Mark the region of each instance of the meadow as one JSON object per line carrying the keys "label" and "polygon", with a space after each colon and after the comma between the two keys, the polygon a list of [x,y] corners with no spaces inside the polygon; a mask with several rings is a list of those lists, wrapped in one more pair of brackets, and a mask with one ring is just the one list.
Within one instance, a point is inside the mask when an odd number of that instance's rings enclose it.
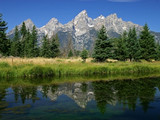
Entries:
{"label": "meadow", "polygon": [[92,58],[87,59],[86,63],[83,63],[81,58],[70,58],[72,59],[58,58],[51,59],[43,58],[15,58],[0,58],[0,77],[3,78],[33,78],[38,77],[42,78],[43,77],[59,77],[66,76],[64,77],[71,76],[94,76],[94,75],[98,76],[121,75],[134,75],[159,74],[160,72],[160,63],[159,61],[149,62],[145,61],[139,62],[121,62],[119,61],[115,62],[109,61],[111,62],[98,63],[92,62]]}

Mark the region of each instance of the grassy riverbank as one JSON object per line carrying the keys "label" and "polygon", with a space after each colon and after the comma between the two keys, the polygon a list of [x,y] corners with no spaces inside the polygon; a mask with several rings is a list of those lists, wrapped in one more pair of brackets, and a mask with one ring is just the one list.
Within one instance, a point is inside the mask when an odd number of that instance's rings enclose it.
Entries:
{"label": "grassy riverbank", "polygon": [[82,63],[82,61],[80,58],[74,59],[62,59],[58,58],[54,59],[36,58],[32,59],[10,58],[1,58],[0,61],[0,76],[1,78],[6,77],[4,78],[11,77],[24,77],[28,78],[37,77],[51,77],[70,76],[84,76],[101,75],[105,76],[110,75],[114,75],[139,74],[143,75],[144,74],[151,74],[160,73],[160,62],[146,62],[146,61],[135,63],[137,62],[126,62],[106,63],[95,63],[91,62],[91,59],[88,59],[86,63]]}

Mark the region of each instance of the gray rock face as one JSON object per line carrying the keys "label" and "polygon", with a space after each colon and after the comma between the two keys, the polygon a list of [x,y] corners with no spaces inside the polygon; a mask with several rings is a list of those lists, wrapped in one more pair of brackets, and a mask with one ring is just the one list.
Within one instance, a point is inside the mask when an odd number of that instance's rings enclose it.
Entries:
{"label": "gray rock face", "polygon": [[[93,90],[91,83],[86,83],[87,85],[87,91],[83,92],[81,88],[82,87],[82,83],[76,83],[72,84],[64,84],[59,86],[57,90],[53,93],[50,88],[48,91],[47,96],[47,97],[51,99],[49,100],[56,101],[59,96],[64,95],[65,95],[74,100],[76,104],[80,106],[81,108],[85,108],[88,102],[95,99],[94,93]],[[37,89],[40,91],[42,91],[42,88],[40,87]]]}
{"label": "gray rock face", "polygon": [[[26,25],[26,29],[29,29],[31,31],[34,25],[34,24],[31,19],[28,19],[24,21],[25,25]],[[15,30],[16,29],[13,29],[6,35],[12,38],[14,36]],[[18,30],[20,30],[22,26],[23,22],[21,24],[17,26],[18,28]],[[38,30],[38,29],[37,28],[37,30]]]}
{"label": "gray rock face", "polygon": [[53,36],[52,35],[58,32],[59,28],[62,28],[64,26],[60,23],[59,22],[56,18],[52,18],[46,25],[40,28],[39,29],[40,32],[46,34],[44,35],[48,35],[49,38]]}
{"label": "gray rock face", "polygon": [[[57,86],[59,87],[54,92],[53,94],[52,90],[50,86],[49,89],[47,92],[47,96],[50,100],[54,102],[55,101],[57,100],[59,96],[64,95],[65,95],[72,99],[78,106],[82,108],[86,108],[86,107],[88,103],[89,102],[93,100],[96,100],[96,97],[94,88],[91,82],[86,82],[85,85],[86,85],[86,89],[84,92],[83,88],[83,84],[85,83],[67,83]],[[106,98],[107,103],[111,105],[114,105],[115,106],[117,102],[117,96],[116,98],[117,91],[113,89],[112,91],[109,91],[113,93],[112,100],[108,99],[108,101]],[[43,93],[43,89],[42,86],[39,86],[37,90]],[[104,94],[105,96],[105,93]]]}
{"label": "gray rock face", "polygon": [[160,44],[160,32],[155,32],[151,31],[152,34],[156,36],[155,37],[156,42],[159,42]]}
{"label": "gray rock face", "polygon": [[127,31],[128,32],[131,27],[132,29],[135,25],[135,27],[137,31],[141,31],[142,29],[142,27],[138,25],[131,22],[127,22],[123,21],[120,17],[119,19],[116,14],[111,14],[110,16],[106,17],[105,22],[105,26],[107,30],[107,31],[112,30],[117,33],[120,34],[121,34],[125,31]]}
{"label": "gray rock face", "polygon": [[[137,31],[138,35],[141,30],[142,30],[142,26],[135,24],[131,22],[127,22],[123,21],[120,17],[119,19],[116,14],[112,14],[106,17],[102,16],[102,15],[98,17],[95,19],[88,17],[86,10],[84,10],[78,14],[74,19],[66,24],[62,25],[56,18],[52,18],[47,24],[40,28],[37,28],[39,43],[44,35],[48,35],[49,38],[51,38],[51,36],[57,33],[58,33],[60,40],[60,46],[63,47],[64,47],[67,42],[68,38],[68,34],[70,34],[72,38],[72,41],[74,49],[79,50],[83,50],[84,48],[90,50],[94,49],[93,48],[93,45],[97,35],[97,31],[102,27],[103,24],[106,27],[107,33],[109,37],[117,37],[125,31],[127,31],[128,32],[130,28],[135,27]],[[26,24],[27,29],[31,30],[34,24],[33,23],[29,18],[28,20],[24,21]],[[14,34],[14,29],[8,33],[8,36],[12,37]],[[153,33],[155,36],[157,41],[158,40],[160,39],[158,35]],[[20,29],[22,25],[21,23],[18,27],[18,29]]]}

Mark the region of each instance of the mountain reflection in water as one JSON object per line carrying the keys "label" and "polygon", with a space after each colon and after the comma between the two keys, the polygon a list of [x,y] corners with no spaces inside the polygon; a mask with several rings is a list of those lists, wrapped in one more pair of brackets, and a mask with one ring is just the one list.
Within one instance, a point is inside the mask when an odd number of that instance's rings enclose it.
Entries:
{"label": "mountain reflection in water", "polygon": [[125,80],[103,81],[92,82],[74,83],[54,84],[50,85],[34,86],[0,86],[0,119],[5,120],[13,118],[20,119],[54,119],[52,118],[59,119],[70,119],[73,117],[76,119],[118,119],[116,118],[127,119],[159,119],[160,117],[160,96],[159,92],[160,84],[160,78],[147,78],[149,79]]}

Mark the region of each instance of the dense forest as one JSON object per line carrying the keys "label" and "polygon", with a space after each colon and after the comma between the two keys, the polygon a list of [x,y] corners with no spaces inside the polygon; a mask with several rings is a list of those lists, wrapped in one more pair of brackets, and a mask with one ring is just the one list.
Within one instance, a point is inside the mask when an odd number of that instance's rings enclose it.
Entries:
{"label": "dense forest", "polygon": [[130,28],[129,32],[127,33],[125,30],[124,33],[118,38],[113,38],[109,39],[107,36],[105,27],[103,25],[102,27],[98,33],[98,36],[96,41],[95,42],[94,52],[93,57],[97,61],[102,62],[109,58],[116,59],[120,61],[124,61],[128,60],[133,61],[139,61],[142,59],[149,61],[153,59],[155,60],[159,60],[160,58],[160,46],[158,42],[157,44],[154,37],[150,32],[147,24],[145,24],[142,31],[141,31],[140,35],[137,35],[135,28]]}
{"label": "dense forest", "polygon": [[[116,59],[120,61],[124,61],[128,60],[133,61],[139,61],[142,59],[149,61],[154,59],[155,60],[159,60],[160,58],[160,46],[158,42],[157,44],[154,37],[151,33],[149,29],[147,24],[145,24],[143,28],[143,29],[139,35],[136,33],[135,26],[134,28],[130,28],[129,32],[124,31],[124,33],[118,38],[109,38],[107,35],[106,29],[103,25],[102,27],[98,32],[94,47],[93,54],[90,55],[90,57],[93,57],[95,61],[99,62],[103,62],[107,59],[111,58],[112,59]],[[20,30],[19,31],[17,25],[15,28],[15,33],[13,38],[11,39],[7,38],[6,33],[7,28],[7,24],[2,18],[2,14],[0,14],[0,56],[6,56],[23,57],[27,58],[40,57],[50,58],[61,57],[66,57],[81,56],[84,61],[88,56],[88,51],[84,50],[82,52],[74,50],[72,45],[71,46],[69,41],[68,45],[69,43],[67,50],[60,50],[59,39],[57,34],[54,35],[49,39],[47,35],[43,36],[43,37],[42,41],[38,41],[36,28],[34,25],[31,31],[27,30],[26,26],[24,22]],[[63,51],[67,51],[66,52],[64,56]]]}

